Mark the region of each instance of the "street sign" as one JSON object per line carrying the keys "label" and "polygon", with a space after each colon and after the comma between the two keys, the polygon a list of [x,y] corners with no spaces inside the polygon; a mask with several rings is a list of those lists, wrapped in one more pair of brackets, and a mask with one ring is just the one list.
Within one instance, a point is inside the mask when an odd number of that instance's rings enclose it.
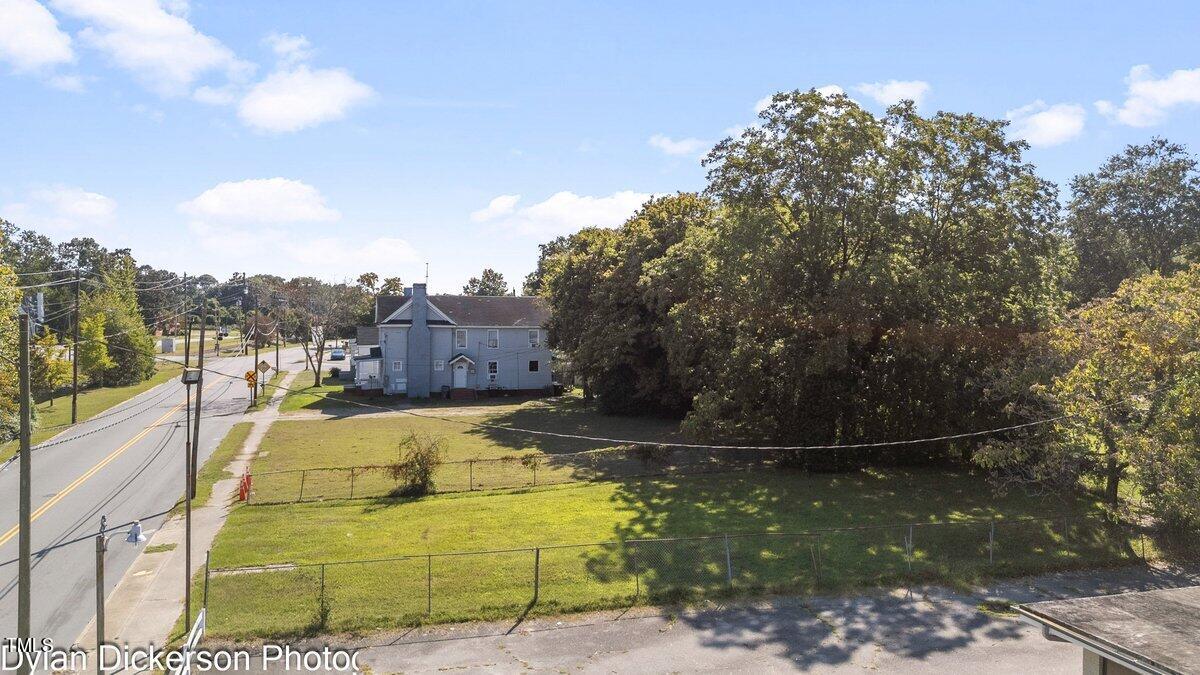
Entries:
{"label": "street sign", "polygon": [[268,372],[271,368],[270,364],[265,360],[261,360],[257,366],[258,371],[264,374]]}
{"label": "street sign", "polygon": [[248,371],[244,374],[244,378],[247,383],[253,384],[257,380],[257,375],[253,370]]}

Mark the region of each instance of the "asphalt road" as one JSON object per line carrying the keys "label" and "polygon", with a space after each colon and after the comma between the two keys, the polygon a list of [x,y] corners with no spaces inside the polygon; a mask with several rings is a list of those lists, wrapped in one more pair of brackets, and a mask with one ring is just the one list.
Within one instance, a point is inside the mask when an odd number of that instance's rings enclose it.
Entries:
{"label": "asphalt road", "polygon": [[[61,434],[56,440],[71,439],[33,452],[33,566],[32,637],[51,638],[57,646],[71,645],[95,614],[95,536],[103,515],[113,530],[106,557],[106,593],[111,592],[142,546],[126,543],[127,523],[140,519],[147,537],[163,522],[165,515],[182,496],[184,481],[184,387],[176,380],[151,389]],[[210,372],[205,374],[199,457],[202,464],[242,415],[250,395],[241,375],[254,366],[252,357],[206,358],[206,368],[235,376],[230,379]],[[19,469],[15,462],[0,473],[0,637],[16,636]],[[286,370],[300,368],[300,351],[284,350],[281,367]],[[273,365],[273,351],[261,355]]]}

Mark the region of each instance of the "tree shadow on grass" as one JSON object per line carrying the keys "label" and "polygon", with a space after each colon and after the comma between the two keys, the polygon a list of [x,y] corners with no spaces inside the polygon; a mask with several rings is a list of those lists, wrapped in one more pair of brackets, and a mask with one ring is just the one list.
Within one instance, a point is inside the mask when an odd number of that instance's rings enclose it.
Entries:
{"label": "tree shadow on grass", "polygon": [[[983,476],[964,471],[917,469],[809,475],[786,471],[621,482],[612,499],[633,517],[616,527],[613,534],[621,540],[658,539],[630,544],[627,565],[637,576],[642,597],[657,602],[746,593],[780,592],[815,597],[808,601],[821,616],[799,622],[793,613],[751,606],[716,613],[689,614],[680,619],[707,633],[710,643],[723,648],[775,646],[801,666],[844,663],[873,642],[894,653],[917,658],[962,648],[979,639],[1016,639],[1020,634],[1015,626],[979,613],[968,603],[944,607],[875,593],[867,597],[823,599],[818,595],[872,587],[904,587],[919,583],[967,584],[994,573],[1022,574],[1036,569],[1082,567],[1135,561],[1125,539],[1098,520],[1022,521],[1005,531],[999,557],[989,558],[995,535],[988,523],[968,522],[992,517],[1018,519],[1065,513],[1079,516],[1091,511],[1087,500],[1061,496],[1047,500],[993,493]],[[663,538],[709,536],[705,539],[671,542]],[[736,536],[748,532],[777,532],[773,535]],[[816,536],[789,536],[789,533],[816,532]],[[959,524],[936,526],[932,523],[958,520]]]}

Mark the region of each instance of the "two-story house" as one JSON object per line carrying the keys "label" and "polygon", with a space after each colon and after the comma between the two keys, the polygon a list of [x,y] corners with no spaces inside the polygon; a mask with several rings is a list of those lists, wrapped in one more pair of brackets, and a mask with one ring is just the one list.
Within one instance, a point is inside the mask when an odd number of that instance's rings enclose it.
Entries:
{"label": "two-story house", "polygon": [[382,389],[385,394],[404,394],[416,398],[442,395],[445,391],[458,398],[471,397],[481,390],[539,393],[551,384],[551,353],[546,343],[545,324],[550,314],[541,298],[522,296],[499,296],[427,295],[425,284],[415,284],[401,296],[378,296],[375,312],[380,354],[379,361],[357,369],[375,379],[369,383],[358,381],[361,387]]}

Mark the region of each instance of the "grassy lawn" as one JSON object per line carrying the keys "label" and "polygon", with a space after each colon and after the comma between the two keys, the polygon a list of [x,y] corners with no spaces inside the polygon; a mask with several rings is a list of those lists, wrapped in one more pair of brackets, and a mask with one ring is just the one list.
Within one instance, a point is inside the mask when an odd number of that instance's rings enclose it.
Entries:
{"label": "grassy lawn", "polygon": [[[285,413],[298,411],[343,412],[347,410],[360,411],[369,410],[358,404],[363,403],[385,408],[393,408],[408,402],[403,399],[395,397],[371,396],[367,397],[344,394],[344,381],[328,375],[323,378],[321,386],[314,386],[312,371],[300,372],[281,404],[280,411]],[[349,362],[334,362],[335,367],[349,369]]]}
{"label": "grassy lawn", "polygon": [[[178,364],[158,362],[155,374],[148,380],[130,386],[97,388],[81,391],[78,397],[78,421],[85,421],[149,389],[179,376],[181,368]],[[64,431],[60,426],[70,424],[71,410],[70,395],[56,397],[52,405],[49,401],[37,403],[35,407],[35,428],[31,435],[31,443],[35,446]],[[15,440],[0,446],[0,461],[4,460],[17,452],[18,444]]]}
{"label": "grassy lawn", "polygon": [[[416,499],[365,499],[236,508],[213,546],[214,567],[293,563],[278,570],[212,575],[209,588],[210,634],[215,637],[242,638],[359,631],[417,623],[515,617],[523,612],[550,613],[747,593],[834,591],[915,580],[967,583],[980,578],[1119,563],[1135,558],[1125,535],[1103,524],[1096,502],[1083,494],[1036,498],[1016,491],[996,494],[980,472],[931,470],[874,470],[845,474],[807,474],[777,470],[594,482],[519,490],[445,494]],[[458,457],[525,450],[552,453],[558,440],[509,438],[449,428],[449,422],[391,418],[275,423],[256,466],[384,460],[399,436],[414,429],[446,434],[449,453]],[[562,422],[561,415],[613,431],[613,426],[667,424],[660,421],[594,417],[586,408],[541,410],[529,403],[494,411],[493,419],[522,419],[521,427]],[[602,542],[734,534],[732,538],[682,542],[598,544]],[[1030,522],[1017,519],[1049,515],[1087,517],[1083,522]],[[963,521],[996,518],[994,560],[989,564],[989,525]],[[534,546],[540,547],[538,601],[532,605]],[[788,534],[849,525],[866,529],[802,536]],[[915,522],[911,557],[905,553],[909,527],[873,527]],[[313,563],[401,557],[405,559],[320,566]],[[436,553],[501,551],[440,557]]]}
{"label": "grassy lawn", "polygon": [[[416,415],[392,415],[384,417],[350,417],[326,420],[280,420],[271,427],[250,470],[256,475],[255,502],[287,501],[299,497],[301,476],[297,474],[261,475],[271,471],[388,464],[397,460],[402,440],[413,433],[440,439],[446,463],[435,476],[439,491],[521,485],[531,471],[518,461],[482,463],[474,467],[448,463],[477,459],[511,458],[531,454],[546,456],[537,476],[542,484],[570,480],[582,467],[575,461],[554,462],[554,456],[597,449],[602,443],[470,427],[463,422],[481,422],[529,429],[665,441],[677,438],[676,423],[665,419],[606,417],[577,402],[548,403],[540,400],[515,403],[510,400],[501,403],[415,410]],[[311,472],[305,476],[305,495],[309,498],[335,498],[351,496],[349,472]],[[355,496],[386,495],[396,484],[385,472],[359,473],[355,478]]]}

